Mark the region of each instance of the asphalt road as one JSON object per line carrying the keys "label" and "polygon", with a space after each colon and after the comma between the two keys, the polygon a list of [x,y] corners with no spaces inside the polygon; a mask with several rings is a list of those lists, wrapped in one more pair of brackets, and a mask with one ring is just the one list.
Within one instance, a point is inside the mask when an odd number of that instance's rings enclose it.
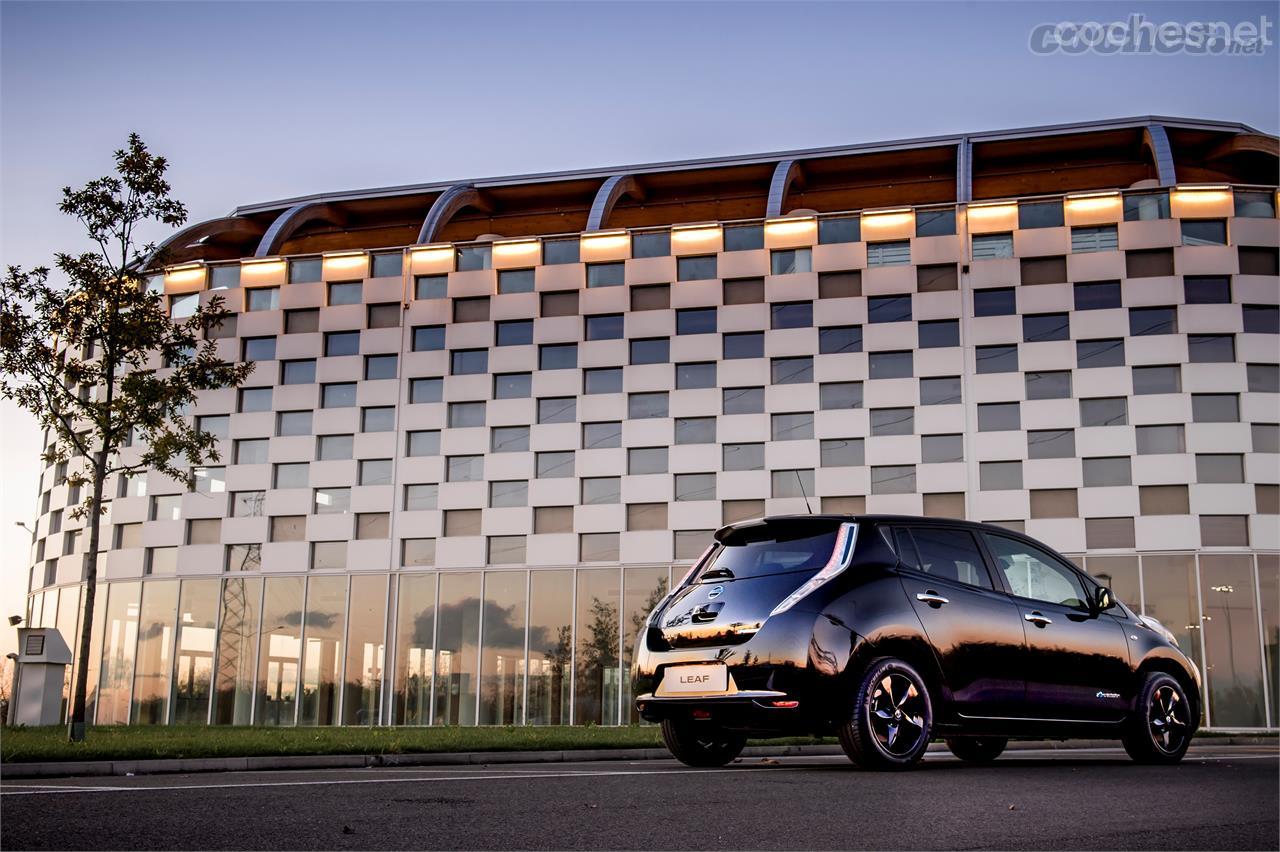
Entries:
{"label": "asphalt road", "polygon": [[944,754],[931,754],[917,771],[891,774],[858,772],[839,756],[746,759],[722,770],[693,770],[671,761],[615,762],[233,773],[102,778],[19,780],[0,783],[0,846],[4,849],[938,849],[1280,849],[1280,753],[1272,746],[1216,746],[1198,744],[1178,768],[1133,766],[1117,748],[1068,751],[1011,751],[990,767],[969,767]]}

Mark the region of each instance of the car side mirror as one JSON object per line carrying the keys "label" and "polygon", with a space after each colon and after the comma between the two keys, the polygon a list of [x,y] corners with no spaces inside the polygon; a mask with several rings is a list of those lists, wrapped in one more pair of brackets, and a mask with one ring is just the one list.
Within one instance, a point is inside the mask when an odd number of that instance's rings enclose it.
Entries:
{"label": "car side mirror", "polygon": [[1096,590],[1094,596],[1094,611],[1100,613],[1116,606],[1116,601],[1110,589],[1105,586],[1099,586]]}

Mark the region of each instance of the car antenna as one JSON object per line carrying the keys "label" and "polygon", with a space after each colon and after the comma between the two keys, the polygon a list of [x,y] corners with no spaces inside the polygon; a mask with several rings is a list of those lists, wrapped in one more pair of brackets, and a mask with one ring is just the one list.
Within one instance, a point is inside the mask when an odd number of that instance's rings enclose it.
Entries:
{"label": "car antenna", "polygon": [[794,469],[793,471],[796,477],[806,505],[806,510],[808,514],[813,514],[802,478],[801,478],[799,469]]}

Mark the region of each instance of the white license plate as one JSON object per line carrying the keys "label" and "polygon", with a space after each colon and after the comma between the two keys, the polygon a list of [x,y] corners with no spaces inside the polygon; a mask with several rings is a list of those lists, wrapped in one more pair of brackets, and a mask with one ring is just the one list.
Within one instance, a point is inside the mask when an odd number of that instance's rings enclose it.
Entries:
{"label": "white license plate", "polygon": [[671,666],[665,669],[661,691],[670,694],[722,693],[727,691],[727,666],[717,663],[715,664],[695,664]]}

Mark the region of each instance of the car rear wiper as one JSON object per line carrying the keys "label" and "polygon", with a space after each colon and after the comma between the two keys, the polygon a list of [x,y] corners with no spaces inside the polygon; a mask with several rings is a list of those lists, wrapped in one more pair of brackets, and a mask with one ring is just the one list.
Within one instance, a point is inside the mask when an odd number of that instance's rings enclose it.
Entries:
{"label": "car rear wiper", "polygon": [[700,579],[706,580],[709,579],[733,579],[734,575],[732,571],[726,567],[719,567],[710,569],[701,575]]}

